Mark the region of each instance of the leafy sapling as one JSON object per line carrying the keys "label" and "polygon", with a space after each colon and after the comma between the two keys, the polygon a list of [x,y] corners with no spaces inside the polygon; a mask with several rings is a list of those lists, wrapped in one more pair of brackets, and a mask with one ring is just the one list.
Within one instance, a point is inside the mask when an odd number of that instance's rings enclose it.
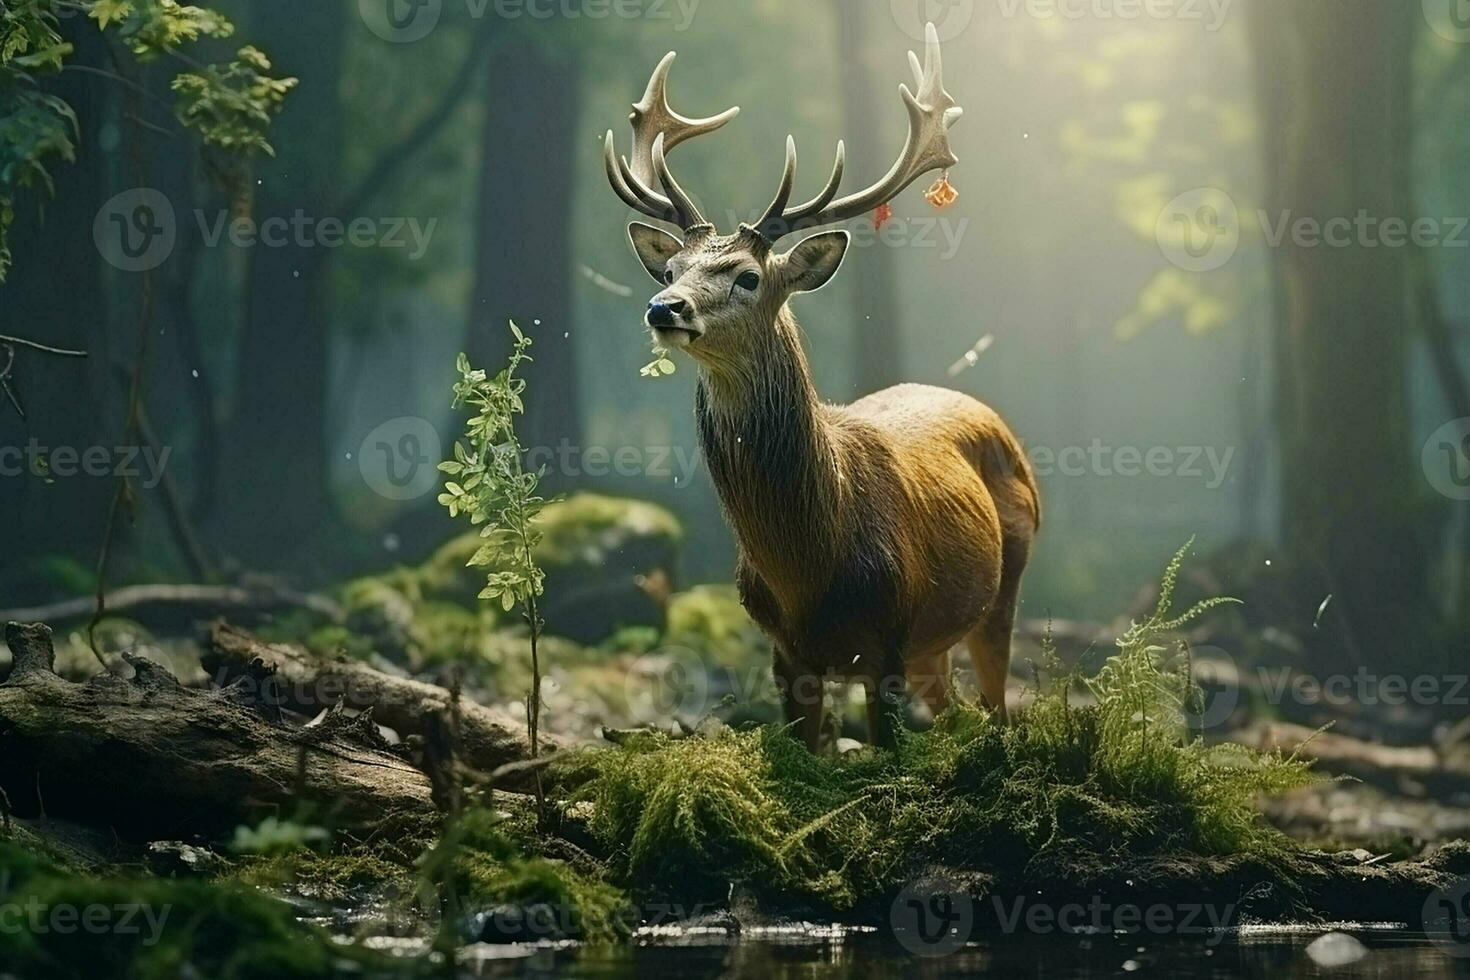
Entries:
{"label": "leafy sapling", "polygon": [[449,479],[438,501],[455,517],[466,516],[480,531],[483,542],[467,565],[485,569],[488,581],[479,598],[498,603],[507,612],[521,604],[530,630],[532,688],[527,701],[527,727],[532,757],[539,755],[539,727],[541,703],[541,673],[539,663],[539,639],[544,625],[538,613],[538,599],[543,594],[544,575],[534,557],[542,535],[536,521],[546,502],[537,492],[544,470],[528,471],[524,466],[525,451],[515,431],[515,419],[524,413],[525,381],[517,372],[532,359],[527,353],[533,342],[512,322],[513,347],[506,368],[492,379],[484,370],[474,369],[464,353],[456,360],[460,379],[454,386],[456,409],[467,406],[474,410],[462,440],[454,445],[454,458],[439,465]]}

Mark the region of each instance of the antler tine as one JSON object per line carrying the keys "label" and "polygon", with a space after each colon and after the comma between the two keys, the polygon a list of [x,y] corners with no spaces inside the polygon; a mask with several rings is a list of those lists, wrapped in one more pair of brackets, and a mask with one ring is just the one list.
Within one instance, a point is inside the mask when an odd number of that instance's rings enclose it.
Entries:
{"label": "antler tine", "polygon": [[[949,143],[949,129],[964,113],[944,87],[942,54],[936,27],[932,23],[926,26],[926,55],[923,66],[911,51],[908,59],[915,74],[916,95],[906,85],[900,85],[900,94],[909,115],[909,132],[903,151],[889,172],[875,184],[866,189],[833,202],[825,190],[820,200],[785,213],[780,236],[794,231],[798,220],[805,228],[834,224],[867,214],[881,205],[889,202],[920,177],[931,171],[950,168],[958,163]],[[840,147],[835,177],[840,184],[842,152]],[[835,193],[835,185],[827,189]]]}
{"label": "antler tine", "polygon": [[665,134],[661,133],[655,138],[652,149],[652,159],[659,181],[665,189],[679,225],[686,230],[706,223],[705,218],[689,196],[679,184],[668,167],[666,157]]}
{"label": "antler tine", "polygon": [[[738,107],[708,118],[693,119],[675,112],[668,104],[668,80],[676,55],[671,52],[660,61],[652,74],[641,100],[633,106],[630,116],[633,137],[631,155],[626,158],[618,157],[611,131],[605,139],[604,162],[609,182],[622,202],[643,214],[687,229],[706,221],[669,171],[665,156],[684,141],[721,129],[740,112]],[[655,190],[655,186],[664,186],[667,196]]]}
{"label": "antler tine", "polygon": [[785,152],[785,161],[782,179],[775,198],[755,227],[764,233],[771,222],[783,220],[786,213],[787,206],[793,193],[797,163],[796,145],[794,136],[788,135]]}
{"label": "antler tine", "polygon": [[653,219],[673,223],[677,222],[678,217],[671,203],[642,185],[635,188],[629,185],[637,180],[631,173],[625,160],[620,160],[616,154],[614,133],[610,129],[606,134],[604,144],[604,162],[609,183],[619,198],[629,207]]}
{"label": "antler tine", "polygon": [[668,101],[668,80],[677,54],[670,51],[654,70],[642,99],[634,105],[630,118],[634,137],[632,156],[632,171],[646,184],[651,184],[656,176],[652,164],[652,149],[657,137],[663,134],[666,154],[689,139],[718,130],[738,115],[741,109],[736,106],[717,115],[703,119],[694,119],[683,116],[671,108]]}
{"label": "antler tine", "polygon": [[774,238],[781,237],[794,231],[807,219],[818,213],[832,201],[840,187],[845,171],[845,141],[838,140],[833,169],[822,191],[813,199],[794,208],[787,208],[778,220],[773,213],[759,227],[769,236]]}

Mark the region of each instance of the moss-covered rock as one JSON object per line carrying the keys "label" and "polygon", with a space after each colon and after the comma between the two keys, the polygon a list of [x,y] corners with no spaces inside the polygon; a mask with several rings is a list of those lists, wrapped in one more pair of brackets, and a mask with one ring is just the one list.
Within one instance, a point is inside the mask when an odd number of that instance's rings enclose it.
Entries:
{"label": "moss-covered rock", "polygon": [[742,606],[735,586],[704,585],[673,596],[669,604],[665,645],[686,648],[708,659],[711,664],[731,669],[743,669],[763,666],[769,662],[770,643]]}
{"label": "moss-covered rock", "polygon": [[[677,519],[662,507],[642,501],[591,494],[578,494],[547,506],[540,517],[543,537],[535,557],[546,574],[546,592],[542,612],[549,631],[588,645],[598,644],[623,627],[646,626],[662,630],[665,625],[664,605],[676,571],[683,532]],[[448,542],[417,571],[424,596],[467,604],[474,602],[484,586],[484,572],[466,565],[485,540],[473,531]]]}
{"label": "moss-covered rock", "polygon": [[[549,632],[587,646],[601,645],[620,630],[641,629],[661,635],[666,625],[666,607],[683,533],[676,517],[660,506],[636,500],[580,494],[547,506],[540,517],[544,536],[535,556],[546,574],[546,589],[541,611]],[[449,540],[419,567],[405,567],[351,581],[338,594],[346,614],[345,622],[314,629],[305,642],[314,650],[365,657],[375,653],[417,669],[452,660],[494,664],[495,643],[489,639],[498,627],[518,625],[478,598],[485,585],[485,571],[467,565],[486,540],[476,531]]]}

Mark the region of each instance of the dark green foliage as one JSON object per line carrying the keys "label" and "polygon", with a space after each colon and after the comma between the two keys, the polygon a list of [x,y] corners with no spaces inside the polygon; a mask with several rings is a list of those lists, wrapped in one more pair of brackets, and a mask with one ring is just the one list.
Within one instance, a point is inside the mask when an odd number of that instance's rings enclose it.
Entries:
{"label": "dark green foliage", "polygon": [[[191,974],[226,980],[326,977],[348,972],[368,976],[402,972],[403,967],[364,950],[334,943],[321,931],[299,924],[289,906],[245,885],[151,878],[102,878],[62,873],[34,855],[0,841],[0,904],[13,921],[38,914],[42,928],[0,929],[0,960],[8,970],[27,976],[124,976],[163,980]],[[80,928],[76,924],[87,913],[114,926],[106,930]],[[64,932],[54,923],[74,923]],[[122,919],[127,909],[142,909]]]}
{"label": "dark green foliage", "polygon": [[61,71],[74,48],[60,37],[60,17],[83,13],[97,28],[117,36],[140,64],[175,55],[192,68],[175,76],[171,85],[178,97],[174,112],[179,121],[220,154],[215,171],[236,173],[228,188],[238,204],[245,192],[239,173],[251,153],[273,153],[265,133],[297,79],[270,77],[271,63],[257,48],[242,47],[233,61],[222,65],[201,64],[180,54],[181,48],[203,38],[227,38],[235,29],[224,16],[209,8],[167,0],[83,0],[77,4],[53,0],[9,0],[0,6],[0,173],[0,281],[4,280],[10,261],[6,233],[13,220],[16,194],[22,190],[49,196],[53,189],[50,166],[74,160],[78,124],[73,110],[64,101],[41,90],[45,78]]}

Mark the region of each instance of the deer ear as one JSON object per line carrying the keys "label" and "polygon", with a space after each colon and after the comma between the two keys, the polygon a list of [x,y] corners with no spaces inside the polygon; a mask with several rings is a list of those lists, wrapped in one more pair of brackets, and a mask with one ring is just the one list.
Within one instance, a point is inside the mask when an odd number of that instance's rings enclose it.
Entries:
{"label": "deer ear", "polygon": [[665,283],[665,272],[668,261],[684,249],[684,244],[676,237],[658,228],[639,222],[632,222],[628,230],[634,250],[644,267],[651,277],[661,284]]}
{"label": "deer ear", "polygon": [[845,231],[833,231],[816,235],[800,242],[782,257],[783,273],[787,290],[791,292],[812,292],[825,286],[835,275],[839,269],[850,243],[850,234]]}

